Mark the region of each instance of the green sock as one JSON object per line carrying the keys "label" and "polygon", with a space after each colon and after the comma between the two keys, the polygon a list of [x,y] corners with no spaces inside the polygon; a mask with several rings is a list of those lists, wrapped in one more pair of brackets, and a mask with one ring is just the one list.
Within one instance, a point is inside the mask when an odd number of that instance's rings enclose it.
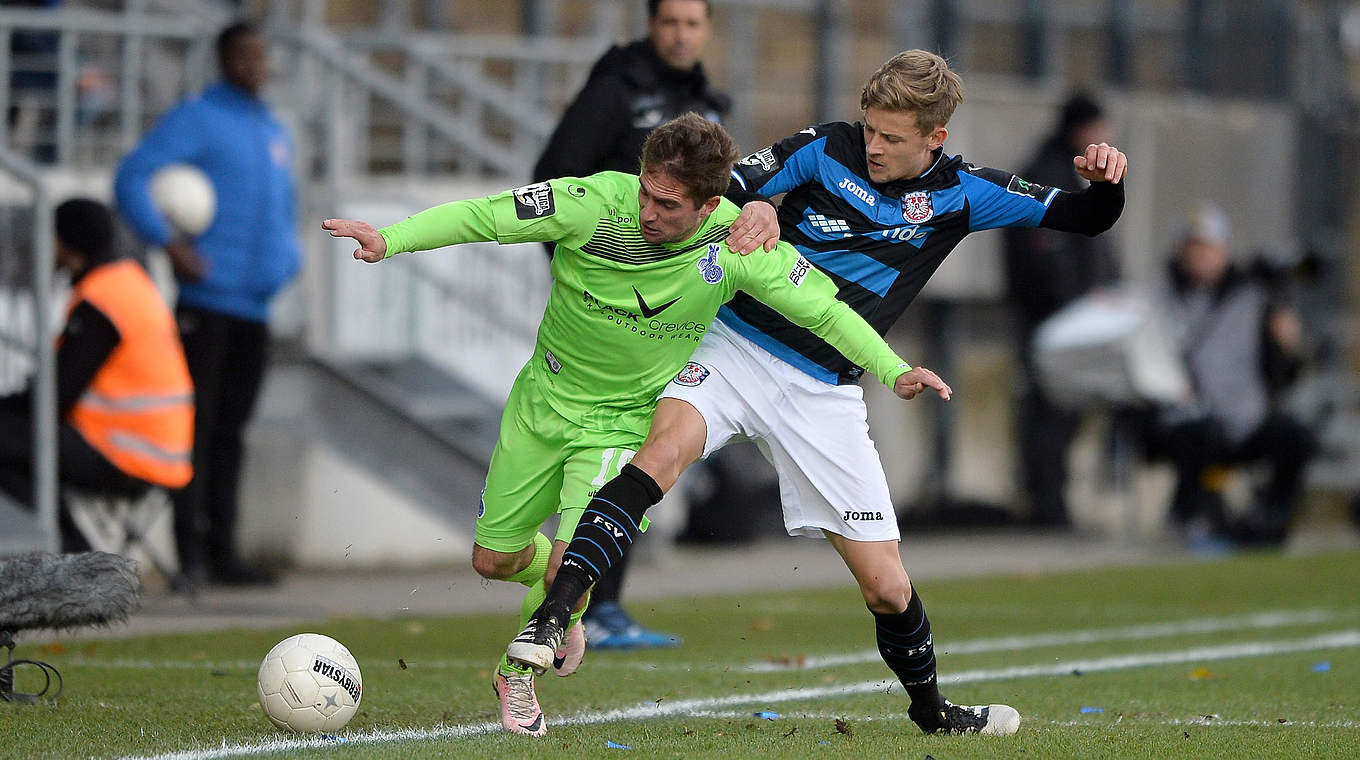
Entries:
{"label": "green sock", "polygon": [[516,675],[524,675],[532,672],[531,668],[521,666],[515,663],[510,662],[505,654],[502,654],[500,662],[498,666],[498,672],[502,674],[511,676]]}
{"label": "green sock", "polygon": [[541,584],[546,572],[552,551],[552,543],[543,533],[535,533],[533,540],[535,552],[528,566],[505,580],[532,587],[537,583]]}
{"label": "green sock", "polygon": [[544,578],[540,577],[537,582],[530,586],[528,591],[522,602],[521,607],[520,625],[521,629],[527,624],[530,618],[546,598],[547,592]]}

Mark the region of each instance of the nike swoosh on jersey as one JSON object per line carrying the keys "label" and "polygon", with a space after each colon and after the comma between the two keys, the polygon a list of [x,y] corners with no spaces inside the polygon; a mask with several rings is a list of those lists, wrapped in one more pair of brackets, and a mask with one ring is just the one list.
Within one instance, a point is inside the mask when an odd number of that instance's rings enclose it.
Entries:
{"label": "nike swoosh on jersey", "polygon": [[654,309],[648,306],[648,305],[635,286],[633,289],[635,294],[641,315],[646,318],[650,318],[655,316],[676,303],[682,297],[678,297]]}

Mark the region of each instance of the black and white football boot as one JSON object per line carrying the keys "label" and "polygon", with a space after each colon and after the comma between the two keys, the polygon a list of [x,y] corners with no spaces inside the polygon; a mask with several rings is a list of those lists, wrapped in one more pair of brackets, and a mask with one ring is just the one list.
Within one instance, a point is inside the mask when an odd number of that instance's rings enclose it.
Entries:
{"label": "black and white football boot", "polygon": [[925,733],[942,734],[1013,735],[1018,731],[1021,715],[1010,706],[997,704],[982,706],[956,705],[944,699],[937,711],[920,711],[913,705],[908,711],[909,716]]}
{"label": "black and white football boot", "polygon": [[540,609],[528,622],[523,630],[512,641],[507,648],[506,655],[509,660],[522,666],[534,669],[539,674],[554,666],[554,661],[557,650],[562,647],[565,629],[569,621],[569,612],[565,615],[555,615]]}

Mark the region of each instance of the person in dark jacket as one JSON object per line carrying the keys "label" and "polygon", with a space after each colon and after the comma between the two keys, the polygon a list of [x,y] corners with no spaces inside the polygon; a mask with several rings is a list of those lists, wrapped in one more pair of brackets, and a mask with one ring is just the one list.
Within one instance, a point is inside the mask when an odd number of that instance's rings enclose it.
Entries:
{"label": "person in dark jacket", "polygon": [[[176,536],[181,559],[189,579],[234,584],[268,583],[272,576],[241,561],[235,545],[238,482],[243,453],[243,430],[253,410],[267,364],[269,306],[273,296],[295,276],[300,265],[290,137],[261,96],[269,74],[266,40],[252,24],[240,21],[218,35],[217,50],[223,80],[172,108],[121,162],[113,184],[120,211],[141,238],[167,251],[179,286],[176,315],[198,396],[195,435],[194,479],[176,498]],[[216,193],[216,215],[207,229],[191,241],[177,234],[151,200],[149,184],[156,171],[174,163],[190,163],[205,172]]]}
{"label": "person in dark jacket", "polygon": [[[146,272],[135,261],[118,256],[113,215],[101,202],[76,197],[60,204],[54,211],[56,265],[71,276],[71,295],[65,325],[56,345],[56,378],[58,479],[61,484],[92,492],[131,495],[155,486],[177,489],[191,478],[193,388],[172,315]],[[32,507],[33,488],[32,388],[0,399],[0,490],[23,507]],[[81,551],[88,547],[62,512],[62,545],[66,551]]]}
{"label": "person in dark jacket", "polygon": [[[612,46],[594,65],[582,89],[563,114],[533,170],[534,182],[561,177],[586,176],[603,171],[637,172],[644,139],[656,126],[688,112],[694,112],[717,123],[730,111],[731,99],[711,86],[700,61],[712,32],[710,0],[648,0],[648,36],[623,46]],[[596,587],[586,619],[590,647],[624,649],[675,646],[677,637],[649,630],[635,622],[619,602],[627,565],[620,565]]]}
{"label": "person in dark jacket", "polygon": [[731,98],[713,89],[699,60],[711,35],[711,6],[708,0],[648,0],[648,36],[623,46],[613,46],[595,63],[583,88],[566,110],[533,169],[534,182],[558,177],[583,176],[606,170],[637,173],[641,146],[650,130],[686,112],[695,112],[716,123],[729,113]]}
{"label": "person in dark jacket", "polygon": [[[1204,203],[1192,216],[1170,265],[1170,282],[1161,304],[1186,362],[1194,392],[1189,402],[1158,411],[1149,440],[1154,451],[1169,456],[1177,469],[1178,481],[1171,509],[1171,518],[1193,547],[1209,548],[1232,540],[1253,546],[1281,544],[1301,496],[1305,468],[1318,446],[1313,432],[1277,406],[1275,392],[1293,382],[1302,369],[1302,326],[1298,315],[1275,287],[1232,263],[1229,245],[1230,224],[1222,208]],[[1230,521],[1219,496],[1209,488],[1213,467],[1258,461],[1269,462],[1271,476],[1248,514]]]}
{"label": "person in dark jacket", "polygon": [[[1109,239],[1037,227],[1006,229],[1005,268],[1009,296],[1017,316],[1017,352],[1021,358],[1023,387],[1017,408],[1018,452],[1023,488],[1029,503],[1029,520],[1033,525],[1062,528],[1070,525],[1064,491],[1067,481],[1067,453],[1081,423],[1081,412],[1057,406],[1046,397],[1038,382],[1031,351],[1035,330],[1044,320],[1079,297],[1118,278],[1118,263]],[[1085,94],[1074,94],[1063,104],[1055,130],[1043,142],[1021,174],[1034,182],[1071,191],[1081,190],[1087,184],[1073,168],[1072,157],[1089,144],[1110,141],[1111,129],[1101,106]]]}

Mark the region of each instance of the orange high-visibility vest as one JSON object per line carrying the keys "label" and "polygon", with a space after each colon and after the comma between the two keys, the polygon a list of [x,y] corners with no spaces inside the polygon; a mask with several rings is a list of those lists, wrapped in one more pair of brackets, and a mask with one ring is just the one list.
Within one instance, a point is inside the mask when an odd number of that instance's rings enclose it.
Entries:
{"label": "orange high-visibility vest", "polygon": [[113,323],[120,336],[119,342],[72,409],[67,420],[91,445],[127,475],[161,486],[180,488],[192,478],[193,417],[193,386],[174,319],[154,285],[140,265],[130,260],[119,260],[93,268],[74,286],[68,312],[83,300],[91,303]]}

